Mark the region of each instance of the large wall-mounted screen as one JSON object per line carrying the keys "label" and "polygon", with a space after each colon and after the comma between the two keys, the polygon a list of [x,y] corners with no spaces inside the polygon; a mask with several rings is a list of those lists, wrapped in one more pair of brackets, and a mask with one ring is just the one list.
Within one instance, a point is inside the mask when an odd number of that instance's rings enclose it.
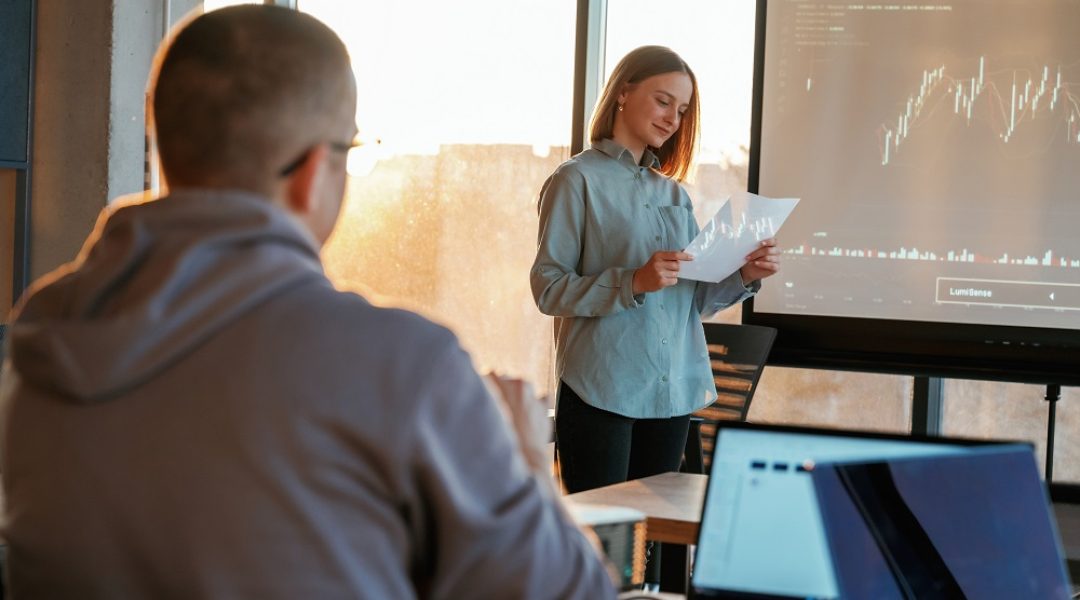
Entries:
{"label": "large wall-mounted screen", "polygon": [[[759,1],[754,137],[751,161],[751,190],[769,196],[803,198],[780,238],[786,250],[782,273],[755,298],[746,320],[780,325],[779,355],[794,363],[838,360],[856,368],[871,368],[875,359],[895,363],[888,370],[966,374],[965,362],[988,375],[1017,366],[1022,380],[1061,380],[1080,357],[1080,109],[1080,0],[956,0],[883,2]],[[851,337],[879,336],[873,343]]]}

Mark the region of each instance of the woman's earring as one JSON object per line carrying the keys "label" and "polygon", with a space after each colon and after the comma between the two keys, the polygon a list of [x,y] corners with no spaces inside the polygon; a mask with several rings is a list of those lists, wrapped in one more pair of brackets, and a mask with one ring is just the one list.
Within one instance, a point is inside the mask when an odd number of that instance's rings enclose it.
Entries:
{"label": "woman's earring", "polygon": [[619,103],[617,111],[622,112],[624,109],[623,105]]}

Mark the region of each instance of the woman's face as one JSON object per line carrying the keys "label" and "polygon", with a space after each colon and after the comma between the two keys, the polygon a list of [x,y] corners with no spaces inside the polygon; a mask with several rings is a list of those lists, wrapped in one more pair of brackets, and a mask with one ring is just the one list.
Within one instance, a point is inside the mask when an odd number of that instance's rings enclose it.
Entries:
{"label": "woman's face", "polygon": [[613,134],[616,140],[632,151],[644,150],[645,146],[659,148],[676,132],[681,124],[683,113],[687,110],[694,91],[690,76],[681,72],[671,72],[653,76],[635,84],[629,84],[617,100],[623,109],[616,112]]}

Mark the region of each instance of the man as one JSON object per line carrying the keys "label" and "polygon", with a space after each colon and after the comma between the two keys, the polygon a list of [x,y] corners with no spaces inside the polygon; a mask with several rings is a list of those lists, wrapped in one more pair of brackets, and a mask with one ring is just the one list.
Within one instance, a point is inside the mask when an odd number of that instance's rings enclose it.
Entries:
{"label": "man", "polygon": [[354,294],[336,292],[321,270],[318,253],[337,220],[345,183],[345,154],[354,135],[355,87],[346,50],[331,30],[305,14],[274,7],[249,5],[207,13],[181,29],[154,66],[153,115],[163,171],[171,193],[162,199],[106,210],[77,259],[35,284],[16,310],[2,382],[2,461],[9,588],[16,598],[467,598],[612,597],[611,582],[593,549],[522,459],[513,435],[452,333],[408,312],[374,307]]}

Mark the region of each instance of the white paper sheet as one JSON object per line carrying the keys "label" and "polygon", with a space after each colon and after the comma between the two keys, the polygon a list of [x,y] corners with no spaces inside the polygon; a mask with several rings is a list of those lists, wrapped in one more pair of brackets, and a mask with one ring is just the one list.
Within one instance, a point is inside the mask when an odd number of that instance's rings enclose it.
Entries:
{"label": "white paper sheet", "polygon": [[711,282],[721,281],[746,264],[745,257],[758,247],[761,241],[775,236],[799,201],[795,198],[772,199],[746,192],[739,192],[732,195],[702,229],[698,236],[684,250],[695,257],[693,261],[687,261],[680,264],[679,278]]}

